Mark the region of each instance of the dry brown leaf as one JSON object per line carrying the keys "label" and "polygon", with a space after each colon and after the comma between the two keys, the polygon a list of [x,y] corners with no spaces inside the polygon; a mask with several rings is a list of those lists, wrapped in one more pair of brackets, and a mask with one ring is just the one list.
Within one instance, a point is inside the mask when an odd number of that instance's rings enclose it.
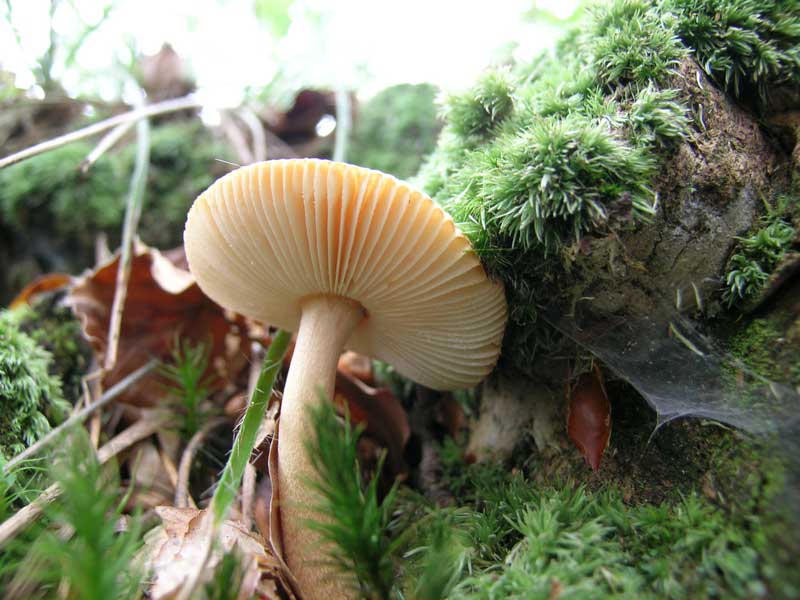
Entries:
{"label": "dry brown leaf", "polygon": [[266,552],[263,540],[249,531],[240,523],[226,520],[218,534],[219,543],[206,560],[210,532],[208,512],[199,509],[162,506],[155,509],[163,524],[147,535],[144,552],[146,569],[151,573],[150,597],[156,600],[166,600],[174,598],[191,574],[203,565],[201,584],[209,581],[224,552],[236,550],[240,556],[243,576],[237,598],[245,600],[254,597],[270,600],[282,598],[283,585],[280,581],[280,563],[273,556]]}
{"label": "dry brown leaf", "polygon": [[608,445],[611,432],[611,406],[606,392],[603,375],[596,363],[592,372],[581,374],[574,385],[568,388],[568,396],[569,406],[567,418],[567,432],[570,438],[582,453],[588,463],[595,472],[599,470],[603,454]]}
{"label": "dry brown leaf", "polygon": [[30,305],[35,298],[40,294],[64,288],[72,282],[72,276],[64,273],[49,273],[35,278],[35,279],[23,288],[11,302],[8,308],[15,309],[25,305]]}
{"label": "dry brown leaf", "polygon": [[390,479],[407,472],[407,467],[404,457],[404,451],[410,436],[410,428],[405,410],[397,397],[387,388],[373,388],[339,369],[336,376],[335,399],[340,408],[346,400],[352,421],[365,424],[365,431],[387,449],[386,465]]}
{"label": "dry brown leaf", "polygon": [[370,358],[361,354],[351,351],[345,351],[340,357],[338,363],[338,370],[371,386],[375,385],[372,362]]}
{"label": "dry brown leaf", "polygon": [[[122,320],[118,358],[115,367],[103,378],[103,386],[108,388],[154,357],[167,359],[177,338],[196,344],[208,344],[210,348],[209,374],[213,371],[212,383],[219,387],[234,380],[247,364],[249,343],[241,343],[240,337],[246,328],[244,320],[226,312],[203,294],[189,271],[178,265],[186,259],[176,251],[170,253],[171,260],[158,251],[139,244],[133,261]],[[84,333],[102,365],[107,347],[108,329],[117,276],[118,256],[80,279],[69,293],[66,302],[81,321]],[[118,401],[139,406],[153,406],[163,395],[163,383],[155,376],[148,376],[124,392]]]}
{"label": "dry brown leaf", "polygon": [[280,423],[279,418],[276,423],[275,434],[271,441],[268,458],[268,470],[269,478],[272,484],[269,505],[268,542],[272,554],[279,561],[281,568],[282,580],[286,585],[286,589],[292,591],[294,597],[299,597],[299,585],[285,561],[283,545],[280,511],[280,497],[278,455],[278,434]]}

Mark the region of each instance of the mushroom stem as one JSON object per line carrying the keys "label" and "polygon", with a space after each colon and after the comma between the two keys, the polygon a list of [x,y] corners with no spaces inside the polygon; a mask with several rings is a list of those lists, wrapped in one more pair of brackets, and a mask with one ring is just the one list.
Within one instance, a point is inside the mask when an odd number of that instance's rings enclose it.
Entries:
{"label": "mushroom stem", "polygon": [[305,448],[305,440],[313,431],[309,408],[333,396],[337,363],[344,346],[355,328],[365,318],[365,311],[359,303],[340,297],[321,295],[304,300],[297,339],[285,387],[281,409],[278,451],[281,522],[286,560],[300,586],[303,598],[309,600],[321,599],[325,600],[355,598],[357,587],[342,573],[336,572],[324,562],[329,562],[326,545],[317,533],[310,530],[305,524],[310,518],[321,519],[310,508],[318,500],[306,482],[314,476],[311,462]]}

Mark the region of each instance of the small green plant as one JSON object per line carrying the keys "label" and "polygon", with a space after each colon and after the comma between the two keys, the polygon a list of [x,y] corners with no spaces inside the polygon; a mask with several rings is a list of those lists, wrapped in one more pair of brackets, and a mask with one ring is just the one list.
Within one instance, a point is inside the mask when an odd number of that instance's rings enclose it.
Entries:
{"label": "small green plant", "polygon": [[117,530],[126,498],[119,496],[119,480],[114,466],[101,466],[84,430],[77,428],[61,446],[62,450],[51,470],[51,476],[60,486],[61,494],[57,501],[48,509],[41,533],[29,550],[28,555],[17,571],[11,586],[32,586],[37,592],[25,597],[38,598],[53,597],[58,589],[68,590],[68,597],[84,600],[119,600],[140,597],[141,573],[134,560],[134,555],[140,544],[141,529],[137,517],[126,517],[127,529],[121,533]]}
{"label": "small green plant", "polygon": [[472,88],[465,93],[451,95],[446,98],[444,104],[444,115],[455,134],[464,139],[484,136],[511,114],[514,104],[514,80],[509,72],[502,70],[495,70],[485,73]]}
{"label": "small green plant", "polygon": [[242,581],[244,575],[242,567],[242,558],[235,550],[224,554],[220,563],[216,566],[212,580],[205,584],[202,594],[195,600],[235,600],[239,597]]}
{"label": "small green plant", "polygon": [[[424,597],[464,599],[521,597],[546,599],[553,596],[581,598],[682,598],[719,597],[742,598],[764,597],[769,592],[780,597],[792,597],[798,591],[791,573],[792,552],[778,551],[770,541],[782,524],[781,517],[764,509],[767,505],[752,506],[730,502],[722,509],[695,492],[655,505],[626,505],[618,489],[589,490],[568,480],[544,485],[527,480],[521,472],[510,474],[501,466],[465,465],[459,448],[450,441],[441,451],[445,478],[459,506],[436,511],[414,519],[412,549],[405,556],[413,562],[437,540],[437,528],[444,524],[444,542],[438,542],[439,551],[449,547],[457,557],[442,561],[447,573],[458,573],[453,582],[429,588],[447,590]],[[412,589],[420,579],[420,568],[404,565],[404,588]]]}
{"label": "small green plant", "polygon": [[171,353],[172,363],[162,365],[160,369],[161,374],[168,380],[167,387],[171,397],[175,400],[177,411],[184,419],[180,430],[187,438],[196,433],[208,416],[203,404],[208,397],[210,380],[206,374],[210,353],[209,347],[204,344],[192,345],[190,341],[176,339]]}
{"label": "small green plant", "polygon": [[8,459],[20,452],[51,430],[52,426],[65,419],[70,405],[63,399],[60,380],[49,373],[52,356],[31,338],[20,330],[13,315],[7,311],[0,315],[0,456]]}
{"label": "small green plant", "polygon": [[318,495],[319,502],[311,508],[322,517],[309,523],[333,549],[330,559],[334,566],[342,572],[354,574],[360,585],[361,596],[385,600],[390,598],[394,577],[394,545],[389,538],[388,529],[396,492],[396,486],[380,501],[378,495],[378,475],[384,460],[380,461],[377,474],[366,485],[362,480],[358,463],[356,446],[363,427],[353,427],[347,418],[343,425],[339,420],[331,402],[324,400],[312,412],[315,436],[306,445],[317,477],[308,483]]}
{"label": "small green plant", "polygon": [[587,39],[598,76],[605,86],[612,88],[631,83],[662,82],[687,55],[687,51],[676,34],[673,20],[660,13],[650,0],[614,0],[607,4],[598,4],[593,20],[594,27]]}
{"label": "small green plant", "polygon": [[792,226],[780,219],[768,218],[769,224],[751,236],[740,239],[739,251],[731,257],[725,281],[726,287],[723,293],[723,301],[730,307],[755,298],[765,285],[772,271],[792,245],[796,231]]}
{"label": "small green plant", "polygon": [[436,88],[429,84],[401,84],[383,90],[367,101],[359,110],[347,154],[348,162],[394,175],[400,178],[406,178],[415,174],[424,158],[433,151],[440,127],[435,100]]}
{"label": "small green plant", "polygon": [[784,84],[797,85],[800,81],[800,3],[796,0],[667,0],[663,3],[665,11],[672,11],[676,16],[676,29],[679,36],[694,53],[697,61],[712,78],[738,98],[748,100],[754,97],[758,106],[764,106],[772,89]]}

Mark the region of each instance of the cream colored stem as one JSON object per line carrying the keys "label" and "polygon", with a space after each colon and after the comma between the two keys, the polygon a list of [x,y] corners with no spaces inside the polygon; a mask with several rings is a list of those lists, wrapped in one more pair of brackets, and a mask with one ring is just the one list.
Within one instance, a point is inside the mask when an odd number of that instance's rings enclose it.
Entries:
{"label": "cream colored stem", "polygon": [[328,559],[327,549],[317,534],[306,527],[305,522],[312,517],[320,519],[308,509],[317,500],[305,482],[312,477],[313,471],[304,446],[306,439],[314,433],[308,409],[325,398],[332,398],[338,359],[345,343],[364,316],[364,310],[360,305],[347,299],[329,296],[317,296],[304,302],[297,339],[284,391],[280,419],[278,453],[281,520],[285,553],[288,565],[299,583],[304,600],[325,600],[357,598],[354,582],[347,580],[346,574],[339,573],[321,564]]}

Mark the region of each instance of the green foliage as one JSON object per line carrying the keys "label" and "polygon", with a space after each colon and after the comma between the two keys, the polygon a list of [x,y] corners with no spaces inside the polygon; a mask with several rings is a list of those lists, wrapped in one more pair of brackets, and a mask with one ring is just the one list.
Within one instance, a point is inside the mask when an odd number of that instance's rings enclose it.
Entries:
{"label": "green foliage", "polygon": [[[84,176],[78,167],[95,145],[89,142],[76,142],[38,156],[0,171],[0,215],[4,223],[24,237],[32,231],[46,231],[50,235],[92,248],[95,234],[102,229],[116,234],[122,220],[134,157],[135,148],[131,146],[104,156]],[[226,156],[224,149],[209,139],[200,125],[183,123],[164,125],[154,128],[151,141],[151,162],[144,208],[139,231],[146,242],[159,246],[173,244],[179,241],[187,210],[193,198],[213,181],[214,158]]]}
{"label": "green foliage", "polygon": [[212,580],[205,584],[203,592],[196,600],[238,600],[239,594],[244,573],[242,567],[242,563],[241,556],[234,551],[224,554],[220,563],[215,569]]}
{"label": "green foliage", "polygon": [[601,4],[595,10],[592,33],[586,38],[599,79],[609,88],[627,84],[651,81],[662,82],[688,53],[676,35],[673,20],[661,14],[650,0],[614,0],[607,5]]}
{"label": "green foliage", "polygon": [[723,301],[730,307],[755,298],[765,285],[772,271],[792,245],[795,235],[794,227],[779,218],[767,217],[767,226],[748,237],[740,239],[739,250],[731,257],[725,281],[726,288],[723,292]]}
{"label": "green foliage", "polygon": [[348,149],[348,161],[362,166],[379,170],[403,178],[416,174],[423,159],[433,151],[440,126],[435,101],[436,88],[428,84],[402,84],[385,89],[366,102],[359,112]]}
{"label": "green foliage", "polygon": [[37,302],[33,308],[25,307],[6,313],[6,318],[10,318],[16,323],[20,330],[28,335],[40,346],[52,354],[49,372],[61,381],[65,400],[74,405],[83,393],[81,380],[86,373],[91,357],[91,348],[83,337],[80,323],[69,308],[60,305],[61,296],[56,293]]}
{"label": "green foliage", "polygon": [[210,353],[210,348],[206,345],[200,344],[193,346],[189,340],[182,341],[176,338],[171,354],[172,363],[163,364],[160,368],[160,373],[167,381],[167,389],[170,397],[174,400],[176,411],[183,419],[183,423],[180,428],[181,432],[185,437],[189,438],[201,428],[208,415],[203,405],[209,394],[209,379],[206,375]]}
{"label": "green foliage", "polygon": [[0,457],[11,458],[51,430],[51,426],[65,419],[70,405],[63,399],[60,380],[49,373],[51,354],[42,348],[30,337],[21,331],[8,311],[4,311],[0,316]]}
{"label": "green foliage", "polygon": [[631,138],[635,145],[641,147],[651,147],[663,146],[686,139],[689,134],[689,118],[685,107],[678,99],[678,93],[674,90],[666,89],[660,90],[650,85],[638,93],[635,100],[630,107],[628,122],[632,130]]}
{"label": "green foliage", "polygon": [[[461,461],[459,449],[451,443],[442,450],[445,476],[461,507],[437,511],[435,524],[419,518],[419,552],[430,543],[425,534],[438,529],[447,540],[438,542],[439,551],[458,549],[462,567],[457,571],[463,574],[451,591],[430,598],[551,598],[557,590],[559,597],[582,598],[688,598],[713,597],[748,598],[768,596],[790,597],[798,591],[787,569],[792,563],[792,555],[776,551],[771,539],[783,522],[760,506],[742,510],[735,505],[722,510],[695,493],[658,505],[628,506],[616,489],[592,491],[567,481],[541,487],[499,466],[467,466]],[[405,579],[417,580],[419,572],[412,564],[405,572]],[[459,559],[443,559],[448,574]],[[413,561],[417,552],[406,555]]]}
{"label": "green foliage", "polygon": [[464,139],[469,139],[475,136],[481,137],[488,133],[511,114],[514,106],[514,81],[509,72],[505,70],[496,70],[485,73],[471,89],[461,94],[450,95],[445,99],[444,110],[444,116],[454,133]]}
{"label": "green foliage", "polygon": [[644,183],[654,166],[651,158],[641,151],[626,144],[605,125],[576,115],[563,118],[550,117],[533,120],[528,128],[498,137],[494,144],[471,155],[464,169],[455,178],[456,186],[470,190],[465,196],[445,205],[458,222],[492,224],[483,231],[492,231],[514,249],[525,252],[534,248],[546,254],[557,251],[563,239],[579,239],[583,233],[601,225],[607,218],[606,204],[620,199],[624,195],[640,213],[652,213],[652,193]]}
{"label": "green foliage", "polygon": [[796,85],[800,83],[800,1],[790,0],[664,0],[664,9],[676,13],[678,34],[692,51],[706,72],[728,91],[738,98],[749,99],[753,96],[762,106],[768,100],[771,88],[784,84]]}
{"label": "green foliage", "polygon": [[140,528],[137,518],[129,518],[126,532],[117,532],[117,523],[122,514],[123,499],[119,498],[119,481],[114,468],[101,466],[85,432],[79,428],[61,447],[63,451],[53,465],[52,476],[61,488],[62,494],[47,512],[51,527],[43,532],[31,548],[27,561],[37,567],[29,570],[24,563],[17,574],[17,578],[35,582],[43,597],[51,597],[59,586],[64,586],[70,593],[69,597],[84,600],[107,600],[139,597],[140,570],[134,561],[134,555],[140,544]]}
{"label": "green foliage", "polygon": [[[388,526],[395,499],[395,487],[380,501],[378,497],[378,477],[377,473],[365,486],[357,460],[357,441],[362,431],[361,427],[353,428],[348,419],[341,425],[331,402],[324,399],[312,411],[315,435],[307,444],[306,449],[309,454],[316,477],[307,483],[317,494],[318,502],[311,508],[321,517],[308,523],[328,543],[331,550],[330,561],[341,572],[354,575],[359,582],[361,597],[388,599],[394,578],[393,545],[388,538]],[[379,464],[378,474],[383,463],[382,459]]]}
{"label": "green foliage", "polygon": [[[697,3],[680,0],[612,0],[595,3],[580,25],[570,28],[552,52],[486,74],[470,91],[450,99],[443,112],[445,124],[436,149],[421,169],[419,178],[425,190],[454,216],[489,272],[505,283],[512,322],[505,339],[504,358],[525,371],[541,347],[553,349],[560,337],[537,319],[542,306],[570,302],[583,286],[576,264],[585,237],[613,237],[625,231],[645,226],[655,211],[657,175],[679,146],[698,134],[690,109],[695,101],[686,95],[679,66],[695,54],[712,74],[719,72],[708,56],[738,53],[731,71],[753,74],[753,85],[800,82],[797,0],[785,3],[762,0],[706,0]],[[745,295],[763,279],[764,264],[745,253],[735,259],[732,286]],[[758,40],[736,51],[737,41],[745,29]],[[758,63],[763,60],[775,65],[773,71]],[[487,102],[486,97],[505,101]]]}

